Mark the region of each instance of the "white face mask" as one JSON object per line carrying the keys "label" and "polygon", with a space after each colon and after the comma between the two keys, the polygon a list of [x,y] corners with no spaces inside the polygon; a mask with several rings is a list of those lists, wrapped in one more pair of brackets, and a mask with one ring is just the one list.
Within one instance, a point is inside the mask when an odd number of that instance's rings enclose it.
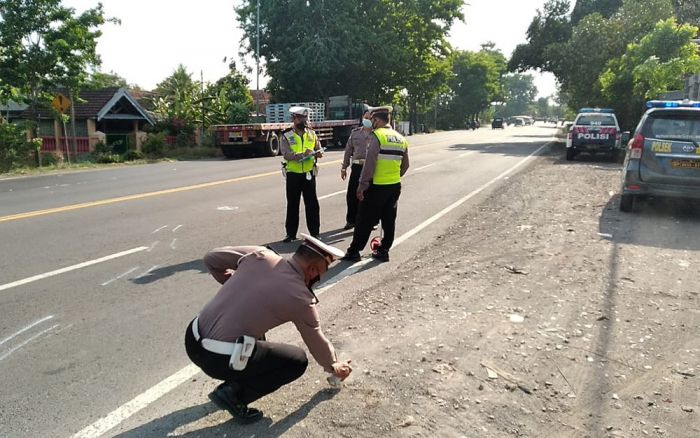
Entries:
{"label": "white face mask", "polygon": [[367,119],[363,119],[362,122],[363,127],[366,128],[372,128],[372,124],[371,120]]}

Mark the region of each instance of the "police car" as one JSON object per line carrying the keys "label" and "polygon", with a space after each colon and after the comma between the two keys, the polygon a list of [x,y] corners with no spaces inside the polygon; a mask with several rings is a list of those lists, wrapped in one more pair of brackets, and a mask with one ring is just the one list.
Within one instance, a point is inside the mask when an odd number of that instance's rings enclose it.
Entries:
{"label": "police car", "polygon": [[649,101],[646,105],[648,109],[641,119],[628,146],[623,168],[623,180],[620,205],[622,211],[632,211],[639,199],[650,196],[700,199],[700,102],[686,101]]}
{"label": "police car", "polygon": [[622,158],[624,151],[623,146],[623,136],[613,110],[601,108],[582,108],[578,113],[575,120],[568,133],[566,147],[566,159],[570,161],[574,159],[576,155],[582,152],[586,152],[591,154],[604,153],[613,158]]}

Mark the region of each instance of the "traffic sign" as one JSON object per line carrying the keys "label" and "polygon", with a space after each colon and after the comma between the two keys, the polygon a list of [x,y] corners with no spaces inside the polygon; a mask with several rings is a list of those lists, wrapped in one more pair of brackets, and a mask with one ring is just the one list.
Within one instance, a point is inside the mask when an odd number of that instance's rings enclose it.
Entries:
{"label": "traffic sign", "polygon": [[53,108],[60,113],[64,113],[70,109],[71,104],[70,100],[63,95],[59,93],[54,98],[52,102]]}

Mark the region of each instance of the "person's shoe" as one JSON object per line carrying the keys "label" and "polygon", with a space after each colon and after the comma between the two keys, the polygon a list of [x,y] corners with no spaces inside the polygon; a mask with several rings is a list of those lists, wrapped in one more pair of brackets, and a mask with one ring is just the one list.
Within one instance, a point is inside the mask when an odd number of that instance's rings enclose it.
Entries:
{"label": "person's shoe", "polygon": [[378,228],[378,224],[375,224],[372,229],[373,230],[377,230]]}
{"label": "person's shoe", "polygon": [[295,236],[287,236],[281,241],[284,243],[289,243],[297,239],[296,238]]}
{"label": "person's shoe", "polygon": [[361,256],[359,252],[347,252],[340,260],[344,261],[353,262],[357,262],[361,261]]}
{"label": "person's shoe", "polygon": [[372,254],[372,258],[378,261],[383,262],[388,262],[389,260],[389,252],[380,248],[379,248],[374,252]]}
{"label": "person's shoe", "polygon": [[352,223],[346,223],[344,227],[342,228],[345,230],[349,230],[353,228],[354,228],[355,225]]}
{"label": "person's shoe", "polygon": [[237,397],[234,390],[231,386],[224,382],[208,395],[211,401],[218,407],[223,410],[227,410],[237,421],[243,424],[249,424],[260,420],[263,416],[262,411],[254,408],[248,408],[246,404],[240,402]]}

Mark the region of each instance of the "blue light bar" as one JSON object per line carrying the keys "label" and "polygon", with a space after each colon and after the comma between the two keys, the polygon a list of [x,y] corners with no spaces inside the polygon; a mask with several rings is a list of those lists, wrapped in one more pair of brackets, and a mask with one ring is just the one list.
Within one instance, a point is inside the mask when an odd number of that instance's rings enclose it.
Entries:
{"label": "blue light bar", "polygon": [[677,108],[681,107],[692,108],[700,108],[700,102],[687,100],[677,101],[652,100],[645,103],[647,108]]}
{"label": "blue light bar", "polygon": [[608,108],[582,108],[577,112],[580,113],[606,113],[613,114],[615,110]]}

